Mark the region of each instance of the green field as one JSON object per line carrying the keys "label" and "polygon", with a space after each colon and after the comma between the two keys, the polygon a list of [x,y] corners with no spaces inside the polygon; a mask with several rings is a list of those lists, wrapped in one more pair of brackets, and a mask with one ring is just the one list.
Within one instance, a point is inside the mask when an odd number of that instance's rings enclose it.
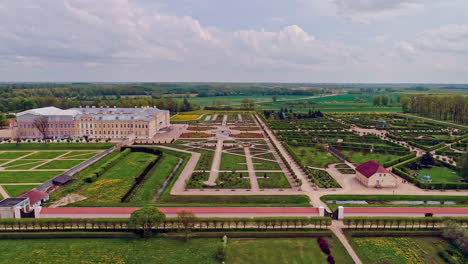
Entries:
{"label": "green field", "polygon": [[256,170],[282,170],[277,162],[269,161],[253,158],[252,161],[254,164],[255,171]]}
{"label": "green field", "polygon": [[284,173],[280,172],[268,172],[266,173],[256,173],[256,177],[262,177],[257,179],[260,188],[289,188],[291,187]]}
{"label": "green field", "polygon": [[322,168],[329,164],[341,162],[330,153],[321,151],[318,147],[299,147],[295,146],[291,148],[292,150],[300,160],[302,165],[306,166],[317,167]]}
{"label": "green field", "polygon": [[163,183],[173,170],[179,161],[178,157],[171,155],[167,153],[164,153],[161,158],[153,169],[150,173],[146,178],[144,183],[138,191],[132,198],[131,201],[134,202],[150,201],[161,187]]}
{"label": "green field", "polygon": [[[245,170],[247,169],[246,160],[245,156],[234,155],[225,153],[222,153],[221,159],[220,170]],[[239,163],[244,163],[242,164],[237,164]]]}
{"label": "green field", "polygon": [[15,159],[21,157],[30,153],[32,152],[0,152],[0,159]]}
{"label": "green field", "polygon": [[57,171],[0,171],[0,184],[3,183],[41,183],[47,181],[63,172]]}
{"label": "green field", "polygon": [[420,178],[425,175],[427,175],[431,176],[432,180],[432,182],[436,183],[439,182],[459,182],[460,178],[459,174],[455,171],[446,167],[442,167],[434,166],[429,169],[424,169],[420,170],[418,174],[418,178]]}
{"label": "green field", "polygon": [[10,196],[11,197],[17,197],[21,195],[21,194],[34,188],[38,186],[39,185],[4,185],[3,188]]}
{"label": "green field", "polygon": [[[212,106],[214,102],[221,105],[240,105],[242,100],[246,98],[256,100],[256,103],[271,102],[273,101],[273,96],[265,95],[267,96],[257,95],[251,95],[247,96],[221,96],[199,97],[192,97],[188,98],[190,102],[195,103],[201,106]],[[292,99],[297,99],[306,98],[306,96],[296,95],[277,95],[277,100]],[[181,101],[185,98],[173,98]]]}
{"label": "green field", "polygon": [[380,164],[384,164],[386,162],[399,158],[400,156],[388,154],[376,153],[361,152],[361,151],[358,152],[346,150],[343,150],[342,153],[346,156],[348,161],[352,163],[362,163],[366,162],[370,160],[374,160]]}
{"label": "green field", "polygon": [[94,182],[81,184],[80,188],[74,191],[77,193],[86,197],[87,197],[86,202],[92,202],[96,203],[107,202],[120,202],[122,198],[125,194],[135,182],[135,177],[150,163],[152,158],[155,158],[155,155],[141,152],[132,152],[124,157],[115,165],[109,169]]}
{"label": "green field", "polygon": [[0,263],[10,264],[21,263],[42,263],[46,264],[61,263],[164,263],[170,264],[189,263],[220,263],[215,258],[216,249],[223,244],[220,239],[193,239],[186,243],[181,240],[166,238],[140,239],[89,239],[81,238],[79,239],[24,239],[0,240],[0,245],[2,248],[2,256]]}
{"label": "green field", "polygon": [[53,160],[37,168],[38,169],[70,169],[83,162],[83,160]]}
{"label": "green field", "polygon": [[438,255],[439,250],[453,248],[447,242],[440,238],[434,237],[354,237],[351,239],[354,248],[361,259],[363,263],[370,264],[381,263],[404,264],[412,263],[413,264],[424,264],[428,263],[441,264],[447,263]]}
{"label": "green field", "polygon": [[58,152],[52,151],[54,152],[50,152],[46,151],[48,152],[41,152],[35,153],[31,155],[24,158],[22,159],[52,159],[57,157],[66,153],[67,152]]}
{"label": "green field", "polygon": [[[251,263],[280,264],[285,263],[310,264],[317,263],[324,264],[328,263],[326,259],[326,255],[322,253],[315,238],[298,238],[288,239],[284,238],[270,239],[252,239],[232,239],[228,241],[227,259],[226,263]],[[329,243],[331,251],[335,259],[336,263],[353,263],[351,259],[344,248],[336,238],[325,238]]]}

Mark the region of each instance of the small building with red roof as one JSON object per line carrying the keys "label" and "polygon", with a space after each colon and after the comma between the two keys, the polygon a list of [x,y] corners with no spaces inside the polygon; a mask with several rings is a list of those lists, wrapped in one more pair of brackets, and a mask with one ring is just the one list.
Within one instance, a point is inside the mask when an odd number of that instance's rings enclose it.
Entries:
{"label": "small building with red roof", "polygon": [[48,200],[49,200],[49,194],[35,190],[30,190],[19,196],[22,198],[29,198],[30,204],[32,208],[36,208],[41,206],[42,204]]}
{"label": "small building with red roof", "polygon": [[364,185],[368,187],[374,187],[378,188],[383,187],[396,187],[398,181],[396,176],[382,166],[377,162],[373,160],[368,161],[356,167],[356,176],[357,180],[361,182]]}

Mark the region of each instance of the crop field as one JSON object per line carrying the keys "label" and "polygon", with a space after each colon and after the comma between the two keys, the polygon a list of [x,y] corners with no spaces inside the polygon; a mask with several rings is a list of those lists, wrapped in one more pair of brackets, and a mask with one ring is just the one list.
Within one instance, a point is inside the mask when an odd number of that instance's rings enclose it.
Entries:
{"label": "crop field", "polygon": [[15,197],[64,172],[76,166],[101,152],[101,150],[40,150],[20,151],[6,150],[0,152],[0,188],[3,188],[10,197]]}
{"label": "crop field", "polygon": [[352,237],[352,244],[363,262],[367,264],[374,264],[376,259],[382,263],[405,264],[409,263],[418,264],[434,263],[437,264],[442,264],[447,263],[439,256],[438,252],[442,250],[455,250],[459,255],[460,263],[463,263],[463,256],[447,242],[440,238],[434,237]]}
{"label": "crop field", "polygon": [[[260,95],[256,95],[250,96],[221,96],[199,97],[189,97],[190,102],[196,103],[197,105],[202,106],[224,105],[226,106],[230,105],[234,106],[236,105],[240,105],[243,99],[252,99],[256,101],[256,103],[273,102],[273,96],[267,95],[264,96]],[[306,96],[294,95],[277,95],[277,100],[284,100],[308,98]],[[185,98],[173,98],[181,101]]]}
{"label": "crop field", "polygon": [[319,110],[323,112],[401,112],[401,107],[399,106],[378,107],[372,105],[372,101],[373,95],[347,94],[342,95],[326,96],[319,98],[303,99],[284,101],[263,103],[259,104],[262,110],[278,110],[282,108],[286,108],[298,112],[306,112],[310,109]]}

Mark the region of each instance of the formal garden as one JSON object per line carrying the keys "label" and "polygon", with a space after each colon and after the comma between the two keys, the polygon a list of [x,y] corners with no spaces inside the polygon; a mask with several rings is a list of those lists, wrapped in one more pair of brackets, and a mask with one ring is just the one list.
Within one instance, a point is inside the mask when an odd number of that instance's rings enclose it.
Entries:
{"label": "formal garden", "polygon": [[27,191],[28,191],[82,163],[105,150],[113,146],[113,144],[101,143],[75,143],[35,143],[5,144],[0,144],[0,185],[10,197],[16,197]]}

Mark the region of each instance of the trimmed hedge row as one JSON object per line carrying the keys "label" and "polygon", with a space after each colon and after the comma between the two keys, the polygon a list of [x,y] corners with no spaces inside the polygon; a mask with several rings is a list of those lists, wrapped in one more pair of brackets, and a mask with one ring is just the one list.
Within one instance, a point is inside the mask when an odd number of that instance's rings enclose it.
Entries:
{"label": "trimmed hedge row", "polygon": [[387,228],[406,228],[404,229],[410,228],[414,229],[415,228],[437,228],[436,226],[441,224],[448,220],[453,221],[462,225],[468,225],[468,217],[345,217],[342,222],[349,228],[359,229],[358,228],[364,229]]}
{"label": "trimmed hedge row", "polygon": [[411,152],[411,153],[407,155],[394,160],[389,161],[384,163],[383,164],[382,166],[386,168],[390,167],[397,164],[411,159],[416,157],[416,152]]}

